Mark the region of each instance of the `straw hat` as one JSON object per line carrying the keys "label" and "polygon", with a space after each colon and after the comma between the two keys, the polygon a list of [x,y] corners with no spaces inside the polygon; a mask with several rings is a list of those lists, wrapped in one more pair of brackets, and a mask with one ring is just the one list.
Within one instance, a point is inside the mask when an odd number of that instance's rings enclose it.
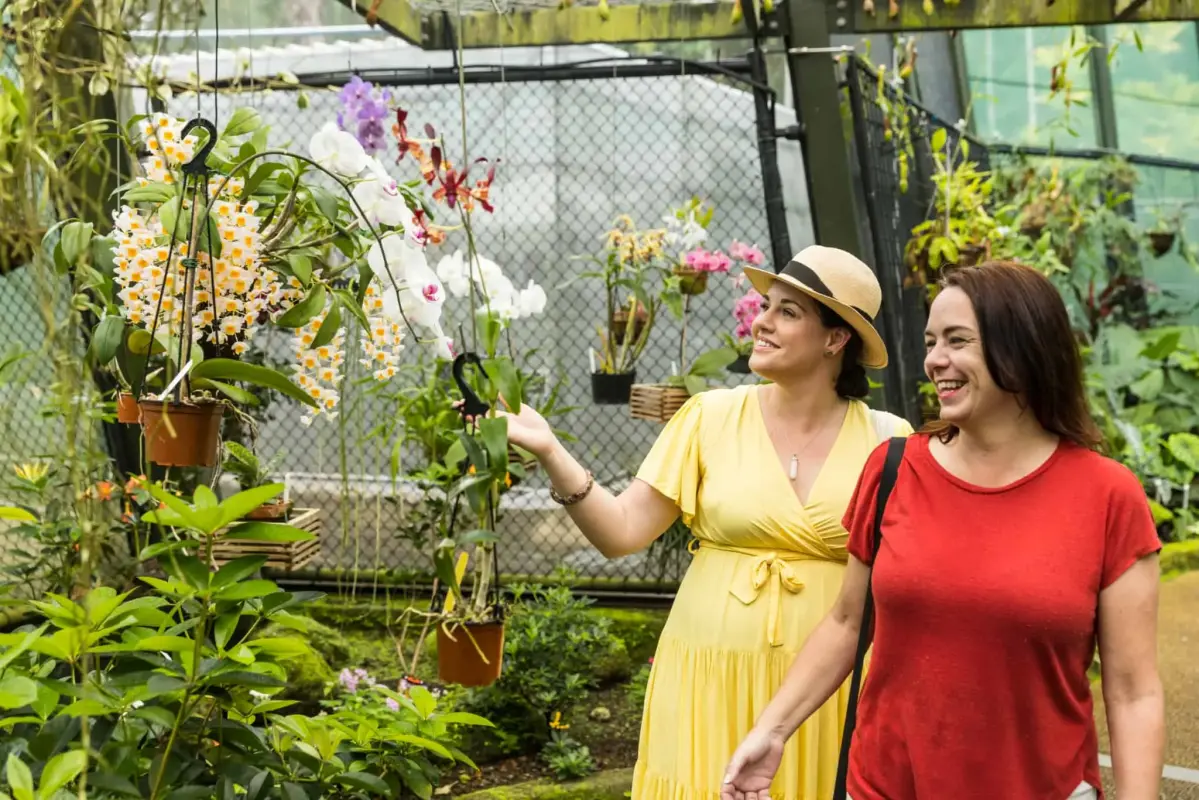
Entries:
{"label": "straw hat", "polygon": [[888,356],[884,342],[873,325],[881,304],[881,290],[874,272],[862,261],[848,252],[836,248],[814,245],[801,250],[779,273],[747,266],[744,271],[753,287],[764,296],[775,281],[781,281],[813,298],[835,312],[860,335],[864,346],[859,362],[868,368],[882,368],[888,364]]}

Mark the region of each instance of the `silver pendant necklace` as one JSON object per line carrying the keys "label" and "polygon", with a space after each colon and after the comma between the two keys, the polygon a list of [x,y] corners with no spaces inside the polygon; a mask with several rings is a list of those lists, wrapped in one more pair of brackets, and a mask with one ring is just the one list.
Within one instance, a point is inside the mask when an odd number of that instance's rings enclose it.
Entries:
{"label": "silver pendant necklace", "polygon": [[[788,471],[789,480],[793,482],[797,480],[799,471],[799,456],[807,450],[819,435],[823,433],[830,423],[834,415],[830,415],[816,432],[811,435],[805,443],[804,446],[797,451],[793,451],[790,457]],[[786,444],[791,444],[788,437]]]}

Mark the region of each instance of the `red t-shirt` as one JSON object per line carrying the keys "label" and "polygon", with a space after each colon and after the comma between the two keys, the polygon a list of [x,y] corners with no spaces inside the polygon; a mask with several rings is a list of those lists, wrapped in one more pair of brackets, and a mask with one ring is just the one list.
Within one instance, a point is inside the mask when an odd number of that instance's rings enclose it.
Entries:
{"label": "red t-shirt", "polygon": [[[1004,800],[1064,800],[1083,780],[1102,790],[1088,669],[1096,645],[1098,594],[1138,560],[1161,548],[1145,495],[1135,476],[1120,463],[1065,442],[1034,472],[1003,488],[979,488],[954,477],[932,457],[926,434],[909,437],[897,480],[885,510],[880,558],[872,576],[877,618],[871,660],[862,691],[851,753],[848,790],[854,800],[936,800],[943,798],[1000,798]],[[863,563],[872,564],[874,508],[886,447],[884,443],[870,455],[844,518],[850,552]]]}

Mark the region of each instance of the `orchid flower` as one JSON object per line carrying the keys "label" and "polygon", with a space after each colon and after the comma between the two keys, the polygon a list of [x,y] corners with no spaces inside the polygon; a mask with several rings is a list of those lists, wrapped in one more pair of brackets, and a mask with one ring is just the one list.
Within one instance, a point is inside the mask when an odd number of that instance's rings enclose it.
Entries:
{"label": "orchid flower", "polygon": [[345,178],[356,178],[368,165],[368,158],[362,146],[353,135],[341,130],[332,122],[328,122],[311,138],[309,146],[310,153],[314,161],[324,168]]}

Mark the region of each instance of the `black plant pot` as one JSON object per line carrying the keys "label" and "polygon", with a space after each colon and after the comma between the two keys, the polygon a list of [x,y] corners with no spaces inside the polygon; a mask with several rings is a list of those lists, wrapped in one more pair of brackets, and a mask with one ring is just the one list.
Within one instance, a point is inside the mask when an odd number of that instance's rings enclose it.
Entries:
{"label": "black plant pot", "polygon": [[1172,249],[1176,236],[1175,232],[1169,231],[1156,231],[1148,234],[1154,254],[1160,257],[1164,255]]}
{"label": "black plant pot", "polygon": [[752,372],[749,366],[749,355],[740,355],[733,361],[726,366],[726,370],[731,373],[744,375]]}
{"label": "black plant pot", "polygon": [[636,370],[626,373],[611,374],[605,373],[592,373],[591,378],[593,401],[600,405],[623,405],[629,402],[632,387],[636,379]]}

